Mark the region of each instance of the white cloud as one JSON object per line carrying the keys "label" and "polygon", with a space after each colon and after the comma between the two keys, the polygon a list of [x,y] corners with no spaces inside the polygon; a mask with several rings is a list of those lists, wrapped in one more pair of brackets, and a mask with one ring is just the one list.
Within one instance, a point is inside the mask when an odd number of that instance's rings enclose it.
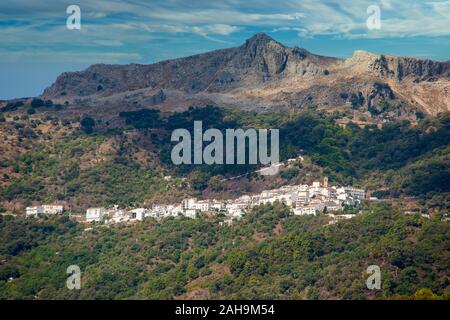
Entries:
{"label": "white cloud", "polygon": [[196,33],[203,35],[213,34],[222,35],[228,35],[234,32],[238,32],[240,28],[235,26],[232,26],[224,24],[212,24],[214,25],[199,26],[201,27],[196,26],[191,29]]}
{"label": "white cloud", "polygon": [[142,59],[141,55],[137,53],[111,52],[94,51],[88,52],[60,51],[42,50],[38,52],[31,50],[24,50],[19,52],[15,52],[12,57],[10,51],[0,50],[0,60],[5,61],[34,61],[38,60],[42,62],[63,61],[69,61],[72,63],[120,63],[124,61],[136,61]]}

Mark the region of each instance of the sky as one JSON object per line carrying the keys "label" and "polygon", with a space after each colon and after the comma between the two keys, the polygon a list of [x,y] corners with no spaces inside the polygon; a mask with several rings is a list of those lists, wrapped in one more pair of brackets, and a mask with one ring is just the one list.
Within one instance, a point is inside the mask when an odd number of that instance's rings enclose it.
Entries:
{"label": "sky", "polygon": [[[63,72],[82,70],[95,63],[149,63],[240,45],[255,33],[264,32],[287,46],[298,46],[317,54],[339,57],[350,57],[355,50],[365,50],[369,52],[413,56],[443,61],[450,60],[450,1],[402,0],[361,0],[357,1],[341,0],[219,0],[121,0],[0,0],[0,99],[6,99],[37,96]],[[67,21],[72,12],[65,12],[70,5],[77,5],[80,9],[80,29],[68,29]],[[372,21],[377,13],[368,7],[374,5],[379,8],[380,26],[374,29],[366,20]]]}

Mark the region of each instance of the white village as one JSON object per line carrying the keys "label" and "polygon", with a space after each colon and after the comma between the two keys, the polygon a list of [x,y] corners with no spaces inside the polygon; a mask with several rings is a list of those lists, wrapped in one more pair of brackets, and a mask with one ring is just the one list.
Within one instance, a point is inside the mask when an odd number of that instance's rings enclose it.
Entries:
{"label": "white village", "polygon": [[[85,223],[97,223],[112,224],[141,221],[147,217],[162,219],[170,217],[184,216],[193,219],[205,214],[220,214],[225,217],[223,224],[229,224],[238,220],[250,210],[257,206],[278,202],[287,206],[294,215],[314,215],[320,213],[327,214],[330,218],[330,224],[340,220],[353,218],[357,214],[346,214],[341,211],[345,207],[356,208],[365,198],[365,191],[351,186],[329,186],[327,176],[322,183],[316,181],[311,184],[283,186],[277,189],[265,190],[258,194],[244,195],[238,198],[225,200],[188,198],[176,204],[155,204],[148,208],[129,208],[125,209],[114,206],[109,208],[99,207],[87,209],[84,219]],[[60,205],[39,205],[26,208],[26,217],[35,217],[42,215],[63,214],[64,208]]]}

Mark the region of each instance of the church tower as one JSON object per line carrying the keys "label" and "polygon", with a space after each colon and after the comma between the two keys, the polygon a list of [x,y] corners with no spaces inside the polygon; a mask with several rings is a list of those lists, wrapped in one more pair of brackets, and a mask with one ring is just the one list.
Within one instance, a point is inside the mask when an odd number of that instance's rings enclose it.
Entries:
{"label": "church tower", "polygon": [[326,175],[323,179],[323,186],[324,188],[328,188],[328,178]]}

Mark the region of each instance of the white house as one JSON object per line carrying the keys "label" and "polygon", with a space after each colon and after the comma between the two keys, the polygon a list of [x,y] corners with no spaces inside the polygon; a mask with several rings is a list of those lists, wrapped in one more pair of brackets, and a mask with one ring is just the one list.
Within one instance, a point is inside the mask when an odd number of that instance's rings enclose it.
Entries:
{"label": "white house", "polygon": [[293,208],[294,215],[311,215],[316,214],[316,211],[320,211],[323,210],[323,205],[318,203],[319,204],[312,204],[305,206],[301,206],[294,209]]}
{"label": "white house", "polygon": [[106,209],[104,208],[88,208],[86,212],[86,222],[101,222],[106,212]]}
{"label": "white house", "polygon": [[183,213],[183,209],[181,204],[177,205],[171,205],[170,207],[170,211],[171,215],[177,217],[175,216],[179,216],[178,215]]}
{"label": "white house", "polygon": [[184,199],[182,202],[183,209],[196,209],[197,198],[190,198],[188,199]]}
{"label": "white house", "polygon": [[196,218],[197,213],[197,209],[185,209],[184,211],[184,215],[189,218],[194,218],[192,219]]}
{"label": "white house", "polygon": [[333,187],[328,188],[328,197],[331,199],[336,199],[337,197],[337,191],[336,187],[333,186]]}
{"label": "white house", "polygon": [[132,217],[130,218],[135,219],[139,221],[142,221],[146,214],[148,210],[144,208],[137,208],[130,211]]}
{"label": "white house", "polygon": [[309,190],[299,190],[298,193],[297,198],[296,205],[304,205],[309,203]]}
{"label": "white house", "polygon": [[324,203],[324,207],[328,208],[327,209],[327,211],[337,211],[343,208],[339,202],[340,201],[329,201]]}
{"label": "white house", "polygon": [[26,217],[36,217],[40,214],[43,214],[43,210],[42,206],[35,206],[31,207],[26,207]]}
{"label": "white house", "polygon": [[110,211],[109,214],[113,223],[125,222],[130,220],[132,216],[132,214],[127,212],[121,209],[117,209],[117,207],[116,207]]}
{"label": "white house", "polygon": [[359,189],[351,187],[346,187],[345,189],[345,193],[352,197],[352,198],[360,200],[364,200],[365,198],[365,192],[363,189]]}
{"label": "white house", "polygon": [[354,218],[352,217],[356,217],[356,214],[343,214],[339,215],[331,214],[326,214],[332,219],[329,222],[329,224],[333,224],[339,221]]}
{"label": "white house", "polygon": [[[165,218],[173,216],[175,217],[179,215],[179,214],[183,214],[183,206],[184,202],[183,200],[183,204],[175,205],[161,205],[155,204],[150,211],[147,212],[145,216],[149,216],[155,218]],[[193,210],[197,210],[194,207]]]}
{"label": "white house", "polygon": [[62,214],[64,209],[62,205],[42,205],[42,209],[44,214]]}
{"label": "white house", "polygon": [[320,186],[320,182],[316,181],[314,181],[312,185],[312,186],[309,187],[309,197],[312,197],[316,195],[321,195],[322,193],[322,189]]}
{"label": "white house", "polygon": [[291,207],[293,204],[293,202],[291,194],[282,194],[275,197],[278,201],[286,205]]}
{"label": "white house", "polygon": [[211,208],[215,210],[220,211],[224,210],[226,207],[226,205],[224,201],[213,200],[212,205],[211,203]]}
{"label": "white house", "polygon": [[63,206],[59,205],[37,205],[39,206],[27,207],[26,208],[26,217],[34,216],[35,217],[40,214],[62,214],[63,212]]}
{"label": "white house", "polygon": [[150,217],[157,218],[158,216],[158,212],[153,208],[145,213],[145,217]]}
{"label": "white house", "polygon": [[232,220],[234,217],[234,219],[238,219],[239,220],[245,213],[244,211],[239,208],[234,208],[232,209],[227,213],[231,216]]}
{"label": "white house", "polygon": [[208,200],[200,200],[195,204],[195,208],[201,212],[206,212],[211,210],[211,202]]}

